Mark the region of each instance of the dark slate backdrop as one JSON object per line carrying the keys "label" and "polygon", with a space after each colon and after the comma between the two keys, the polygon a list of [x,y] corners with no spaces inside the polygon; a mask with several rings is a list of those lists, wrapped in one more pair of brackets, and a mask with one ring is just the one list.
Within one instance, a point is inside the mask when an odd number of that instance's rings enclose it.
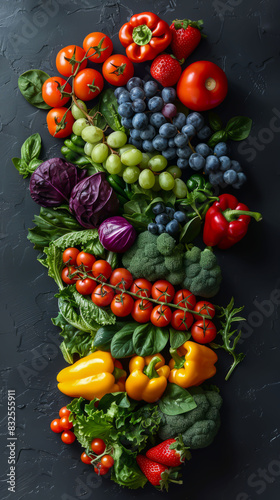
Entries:
{"label": "dark slate backdrop", "polygon": [[[279,66],[279,2],[275,0],[256,2],[252,0],[158,0],[152,1],[86,0],[12,1],[2,0],[1,5],[1,68],[0,72],[1,100],[1,197],[2,215],[1,238],[1,283],[3,287],[1,303],[1,400],[3,413],[1,432],[1,499],[71,500],[92,498],[105,499],[110,495],[117,499],[163,498],[162,494],[148,486],[142,491],[131,492],[93,474],[89,467],[80,462],[80,445],[65,446],[49,429],[49,424],[66,400],[56,389],[56,373],[66,365],[59,350],[58,330],[51,324],[51,318],[57,315],[56,286],[36,259],[36,252],[26,239],[27,228],[32,226],[33,215],[39,213],[39,207],[29,197],[28,183],[19,176],[11,161],[11,156],[19,156],[21,143],[32,133],[40,132],[44,145],[43,158],[60,155],[60,143],[48,134],[45,121],[45,112],[32,107],[23,99],[17,87],[17,77],[28,68],[40,68],[52,75],[56,75],[55,56],[60,48],[71,43],[81,45],[85,35],[92,31],[102,31],[113,38],[115,53],[122,51],[118,38],[118,29],[132,14],[145,10],[152,10],[169,22],[176,18],[204,19],[207,38],[190,58],[189,63],[203,58],[215,62],[225,70],[229,81],[229,94],[219,111],[225,120],[240,113],[252,117],[253,125],[250,142],[232,145],[233,157],[241,161],[248,176],[248,183],[238,195],[252,209],[262,211],[264,220],[261,224],[252,223],[247,238],[230,250],[217,253],[225,277],[217,300],[225,304],[233,294],[238,305],[246,304],[244,313],[249,322],[243,329],[241,349],[247,354],[246,359],[226,384],[223,379],[229,360],[225,355],[219,363],[219,374],[215,380],[220,386],[224,401],[221,430],[213,445],[207,449],[194,452],[192,461],[184,469],[184,486],[170,488],[169,494],[181,500],[251,500],[255,499],[274,500],[279,498],[280,472],[279,423],[279,320],[277,308],[280,302],[279,245],[279,143],[280,137]],[[7,490],[7,388],[16,390],[17,441],[16,446],[16,494]],[[138,68],[135,73],[143,74],[145,70]]]}

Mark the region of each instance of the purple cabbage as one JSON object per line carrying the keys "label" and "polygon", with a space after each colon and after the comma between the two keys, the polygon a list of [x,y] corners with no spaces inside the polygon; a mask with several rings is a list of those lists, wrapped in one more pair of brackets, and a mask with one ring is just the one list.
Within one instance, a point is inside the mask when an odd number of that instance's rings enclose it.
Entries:
{"label": "purple cabbage", "polygon": [[119,201],[113,189],[107,181],[106,176],[104,172],[99,172],[82,180],[73,188],[69,202],[69,207],[71,212],[82,226],[89,229],[98,227],[104,220],[113,215],[117,214],[119,206]]}
{"label": "purple cabbage", "polygon": [[106,250],[114,252],[122,253],[127,251],[133,244],[136,238],[137,234],[135,228],[124,218],[120,216],[116,216],[107,219],[101,224],[98,230],[99,238],[101,243]]}
{"label": "purple cabbage", "polygon": [[64,203],[68,203],[73,187],[86,175],[86,171],[78,171],[76,166],[60,158],[53,158],[44,162],[32,173],[30,181],[30,192],[32,199],[42,207],[56,207]]}

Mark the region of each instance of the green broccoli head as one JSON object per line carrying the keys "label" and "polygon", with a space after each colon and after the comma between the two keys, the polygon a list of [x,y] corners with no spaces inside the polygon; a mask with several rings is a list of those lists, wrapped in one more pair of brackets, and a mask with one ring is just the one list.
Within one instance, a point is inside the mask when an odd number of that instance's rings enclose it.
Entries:
{"label": "green broccoli head", "polygon": [[222,281],[221,269],[213,252],[208,249],[202,251],[198,247],[194,247],[185,253],[185,259],[186,275],[183,284],[183,286],[191,291],[195,295],[207,298],[212,297],[218,293],[221,281]]}
{"label": "green broccoli head", "polygon": [[159,430],[159,437],[163,440],[175,437],[179,434],[181,434],[185,445],[192,449],[204,448],[210,445],[213,441],[220,427],[220,409],[222,405],[222,398],[217,392],[210,390],[205,391],[200,388],[194,391],[199,393],[192,395],[198,407],[190,411],[179,415],[170,416],[163,413],[159,410],[161,417],[161,422]]}

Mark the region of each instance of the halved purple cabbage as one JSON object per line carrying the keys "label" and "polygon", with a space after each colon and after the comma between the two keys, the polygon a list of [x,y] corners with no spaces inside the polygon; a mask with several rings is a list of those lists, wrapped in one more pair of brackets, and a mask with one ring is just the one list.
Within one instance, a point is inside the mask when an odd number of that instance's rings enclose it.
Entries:
{"label": "halved purple cabbage", "polygon": [[119,201],[113,189],[107,181],[106,176],[104,172],[99,172],[82,180],[73,188],[69,202],[69,207],[71,212],[82,226],[89,229],[98,227],[107,218],[117,214],[119,206]]}
{"label": "halved purple cabbage", "polygon": [[101,224],[98,230],[99,238],[101,243],[106,250],[114,252],[122,253],[127,251],[131,247],[135,240],[137,235],[135,228],[124,218],[120,216],[115,216],[107,219]]}
{"label": "halved purple cabbage", "polygon": [[32,173],[30,181],[30,192],[32,199],[42,207],[55,207],[64,203],[68,203],[72,189],[87,173],[84,171],[79,171],[76,166],[60,158],[53,158],[44,162]]}

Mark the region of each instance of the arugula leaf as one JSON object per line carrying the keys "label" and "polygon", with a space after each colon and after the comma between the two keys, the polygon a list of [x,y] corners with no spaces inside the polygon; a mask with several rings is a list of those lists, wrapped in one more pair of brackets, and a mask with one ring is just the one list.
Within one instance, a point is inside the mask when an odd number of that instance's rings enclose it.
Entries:
{"label": "arugula leaf", "polygon": [[42,95],[42,88],[43,84],[50,76],[42,70],[36,69],[31,69],[21,74],[18,80],[18,86],[21,93],[26,100],[31,104],[36,107],[42,109],[46,109],[48,110],[52,108],[44,102]]}
{"label": "arugula leaf", "polygon": [[32,174],[36,169],[42,162],[38,158],[40,154],[41,150],[41,137],[37,132],[26,139],[21,148],[21,158],[17,158],[15,157],[11,160],[21,176],[22,175],[24,179],[25,178]]}
{"label": "arugula leaf", "polygon": [[172,383],[168,383],[167,387],[162,397],[159,401],[159,407],[162,412],[168,415],[176,415],[180,414],[185,413],[192,410],[197,407],[197,405],[194,400],[191,394],[185,389],[177,385]]}
{"label": "arugula leaf", "polygon": [[60,334],[64,339],[60,346],[63,356],[66,362],[70,364],[74,363],[74,355],[77,354],[81,357],[83,357],[95,351],[96,350],[93,343],[94,339],[94,334],[82,331],[76,328],[67,322],[60,312],[57,317],[52,319],[52,323],[57,326],[61,328]]}
{"label": "arugula leaf", "polygon": [[169,332],[167,328],[162,328],[156,327],[150,323],[142,324],[136,326],[133,335],[133,345],[135,353],[140,356],[147,356],[155,354],[163,350],[167,343],[169,338]]}

